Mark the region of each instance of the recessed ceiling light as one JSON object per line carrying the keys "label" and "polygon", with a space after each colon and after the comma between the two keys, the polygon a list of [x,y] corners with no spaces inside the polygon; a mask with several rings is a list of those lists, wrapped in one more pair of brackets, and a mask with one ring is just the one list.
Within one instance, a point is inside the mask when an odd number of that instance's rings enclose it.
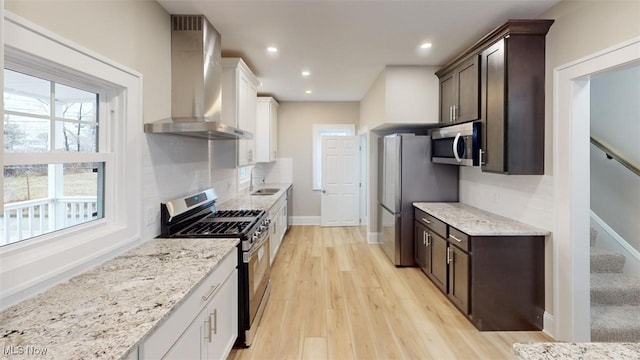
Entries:
{"label": "recessed ceiling light", "polygon": [[305,94],[311,94],[312,92],[312,90],[307,90],[306,89]]}
{"label": "recessed ceiling light", "polygon": [[272,53],[277,53],[278,51],[279,50],[275,47],[267,47],[267,52]]}
{"label": "recessed ceiling light", "polygon": [[423,49],[428,49],[432,47],[432,44],[430,43],[424,43],[420,45],[420,48]]}
{"label": "recessed ceiling light", "polygon": [[301,75],[304,77],[306,77],[310,76],[310,71],[304,70],[306,71],[302,71]]}

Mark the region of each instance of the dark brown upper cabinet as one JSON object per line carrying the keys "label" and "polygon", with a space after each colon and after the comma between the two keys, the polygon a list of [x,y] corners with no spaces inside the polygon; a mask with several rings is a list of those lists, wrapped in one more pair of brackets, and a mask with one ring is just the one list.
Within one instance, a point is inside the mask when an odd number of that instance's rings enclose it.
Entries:
{"label": "dark brown upper cabinet", "polygon": [[463,122],[479,119],[479,56],[474,56],[446,73],[437,72],[440,82],[440,123],[446,124],[456,122]]}
{"label": "dark brown upper cabinet", "polygon": [[[450,61],[436,73],[440,80],[440,91],[441,123],[451,122],[443,120],[452,119],[455,123],[480,119],[482,126],[482,145],[480,157],[482,171],[514,175],[544,175],[545,108],[545,37],[554,20],[510,20],[492,31],[468,49]],[[458,100],[459,110],[449,114],[449,105]],[[472,111],[467,112],[468,108],[473,107],[472,97],[477,101],[475,117]],[[473,79],[478,79],[478,89],[471,85]],[[471,89],[476,89],[475,98]],[[462,84],[467,84],[462,91]]]}

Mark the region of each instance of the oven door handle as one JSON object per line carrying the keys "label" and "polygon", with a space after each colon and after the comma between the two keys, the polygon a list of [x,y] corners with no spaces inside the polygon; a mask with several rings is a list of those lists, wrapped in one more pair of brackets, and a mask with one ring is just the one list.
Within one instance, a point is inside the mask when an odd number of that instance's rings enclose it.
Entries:
{"label": "oven door handle", "polygon": [[459,140],[461,136],[461,133],[457,133],[454,139],[453,146],[453,153],[455,158],[458,163],[459,163],[463,160],[460,157],[460,156],[457,151],[458,145]]}

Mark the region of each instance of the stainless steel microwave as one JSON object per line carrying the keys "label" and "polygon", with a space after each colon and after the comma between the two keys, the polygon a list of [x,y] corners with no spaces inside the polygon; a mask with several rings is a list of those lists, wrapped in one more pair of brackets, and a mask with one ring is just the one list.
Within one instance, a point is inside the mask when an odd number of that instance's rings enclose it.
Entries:
{"label": "stainless steel microwave", "polygon": [[466,166],[479,166],[481,153],[481,126],[480,122],[469,122],[463,124],[448,126],[432,130],[431,135],[431,140],[432,148],[431,150],[432,162],[439,163]]}

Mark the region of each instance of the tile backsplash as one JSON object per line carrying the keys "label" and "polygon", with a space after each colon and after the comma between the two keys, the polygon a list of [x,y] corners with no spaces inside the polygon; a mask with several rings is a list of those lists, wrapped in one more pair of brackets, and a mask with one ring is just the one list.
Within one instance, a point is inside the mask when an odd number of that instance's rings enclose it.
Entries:
{"label": "tile backsplash", "polygon": [[[142,157],[143,166],[142,205],[143,215],[142,239],[146,240],[160,234],[159,215],[160,203],[172,199],[210,187],[215,187],[220,203],[237,193],[237,170],[232,167],[220,167],[215,161],[222,157],[234,156],[234,154],[215,154],[215,147],[209,147],[209,141],[176,136],[152,135],[145,135]],[[148,212],[152,212],[154,221],[146,222]],[[236,158],[232,158],[226,163],[233,163]]]}

